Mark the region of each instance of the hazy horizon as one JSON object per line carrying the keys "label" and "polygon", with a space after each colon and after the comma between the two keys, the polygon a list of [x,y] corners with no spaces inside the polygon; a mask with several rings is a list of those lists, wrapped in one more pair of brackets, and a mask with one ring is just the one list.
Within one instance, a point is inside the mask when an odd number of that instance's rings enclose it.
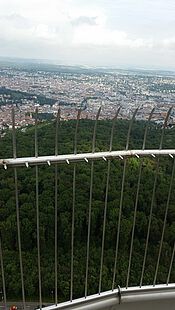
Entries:
{"label": "hazy horizon", "polygon": [[164,68],[160,66],[161,67],[146,66],[128,65],[120,65],[122,64],[116,65],[108,65],[104,66],[100,65],[99,66],[82,64],[71,64],[58,61],[60,60],[42,59],[37,58],[19,57],[13,57],[1,56],[0,54],[0,63],[7,64],[20,64],[25,66],[25,64],[37,64],[42,66],[43,65],[60,66],[80,68],[89,69],[100,69],[113,70],[134,71],[150,71],[157,72],[155,71],[170,72],[175,73],[175,69],[173,68]]}

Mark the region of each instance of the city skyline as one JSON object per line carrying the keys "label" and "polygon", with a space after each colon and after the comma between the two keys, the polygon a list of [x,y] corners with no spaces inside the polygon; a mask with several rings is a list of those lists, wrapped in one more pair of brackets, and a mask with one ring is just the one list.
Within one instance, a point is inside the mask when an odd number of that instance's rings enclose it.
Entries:
{"label": "city skyline", "polygon": [[174,1],[170,0],[165,1],[161,0],[144,0],[140,1],[136,0],[107,0],[89,0],[88,2],[77,0],[67,0],[63,1],[49,0],[26,1],[18,0],[1,0],[0,5],[0,56],[7,57],[12,57],[40,59],[46,59],[57,63],[68,65],[105,66],[110,67],[137,67],[159,69],[175,69],[174,50],[175,52],[175,38],[174,34],[175,22],[175,5]]}

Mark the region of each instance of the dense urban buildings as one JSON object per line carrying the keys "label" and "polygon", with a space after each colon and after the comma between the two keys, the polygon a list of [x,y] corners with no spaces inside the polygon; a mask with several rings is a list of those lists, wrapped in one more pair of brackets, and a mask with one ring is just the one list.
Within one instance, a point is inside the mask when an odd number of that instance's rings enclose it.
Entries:
{"label": "dense urban buildings", "polygon": [[[175,74],[172,72],[159,72],[139,70],[131,71],[103,69],[94,69],[79,67],[71,67],[43,65],[41,64],[35,65],[29,64],[25,66],[12,64],[0,64],[0,126],[1,130],[11,126],[11,109],[14,105],[17,112],[16,125],[19,127],[24,127],[30,124],[34,124],[34,112],[37,105],[40,119],[50,119],[55,117],[60,106],[61,110],[61,118],[65,120],[77,118],[77,108],[82,110],[81,117],[84,118],[94,119],[100,105],[102,109],[100,117],[103,119],[113,118],[118,107],[121,106],[120,115],[121,118],[130,118],[135,108],[139,107],[137,115],[137,119],[147,119],[152,108],[156,107],[153,119],[158,122],[162,122],[166,112],[169,107],[174,105],[175,101]],[[171,124],[175,123],[175,111],[171,116]]]}

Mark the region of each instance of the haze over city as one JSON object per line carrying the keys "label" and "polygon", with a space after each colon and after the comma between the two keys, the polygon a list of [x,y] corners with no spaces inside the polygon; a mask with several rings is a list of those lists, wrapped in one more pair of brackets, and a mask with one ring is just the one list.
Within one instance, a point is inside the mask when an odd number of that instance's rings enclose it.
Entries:
{"label": "haze over city", "polygon": [[87,1],[73,0],[66,0],[62,1],[54,0],[1,0],[0,5],[0,56],[7,57],[14,57],[40,59],[46,59],[58,64],[73,65],[102,66],[136,68],[169,69],[175,70],[175,60],[174,56],[175,46],[175,38],[174,34],[175,24],[175,2],[172,0],[121,0],[91,0]]}

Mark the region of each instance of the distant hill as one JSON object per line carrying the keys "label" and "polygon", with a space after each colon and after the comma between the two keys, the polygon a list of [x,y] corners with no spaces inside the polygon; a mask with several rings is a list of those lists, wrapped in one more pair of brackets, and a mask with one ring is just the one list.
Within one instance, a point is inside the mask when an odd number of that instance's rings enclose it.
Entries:
{"label": "distant hill", "polygon": [[30,71],[34,70],[52,72],[86,74],[104,73],[109,74],[139,75],[148,76],[152,75],[153,76],[175,76],[175,70],[165,70],[150,68],[151,69],[145,68],[139,68],[135,67],[131,68],[127,67],[128,66],[118,68],[114,66],[115,67],[100,67],[81,65],[69,65],[59,64],[59,60],[36,59],[15,58],[7,57],[0,57],[0,67],[8,66],[16,69],[23,70],[30,70]]}

